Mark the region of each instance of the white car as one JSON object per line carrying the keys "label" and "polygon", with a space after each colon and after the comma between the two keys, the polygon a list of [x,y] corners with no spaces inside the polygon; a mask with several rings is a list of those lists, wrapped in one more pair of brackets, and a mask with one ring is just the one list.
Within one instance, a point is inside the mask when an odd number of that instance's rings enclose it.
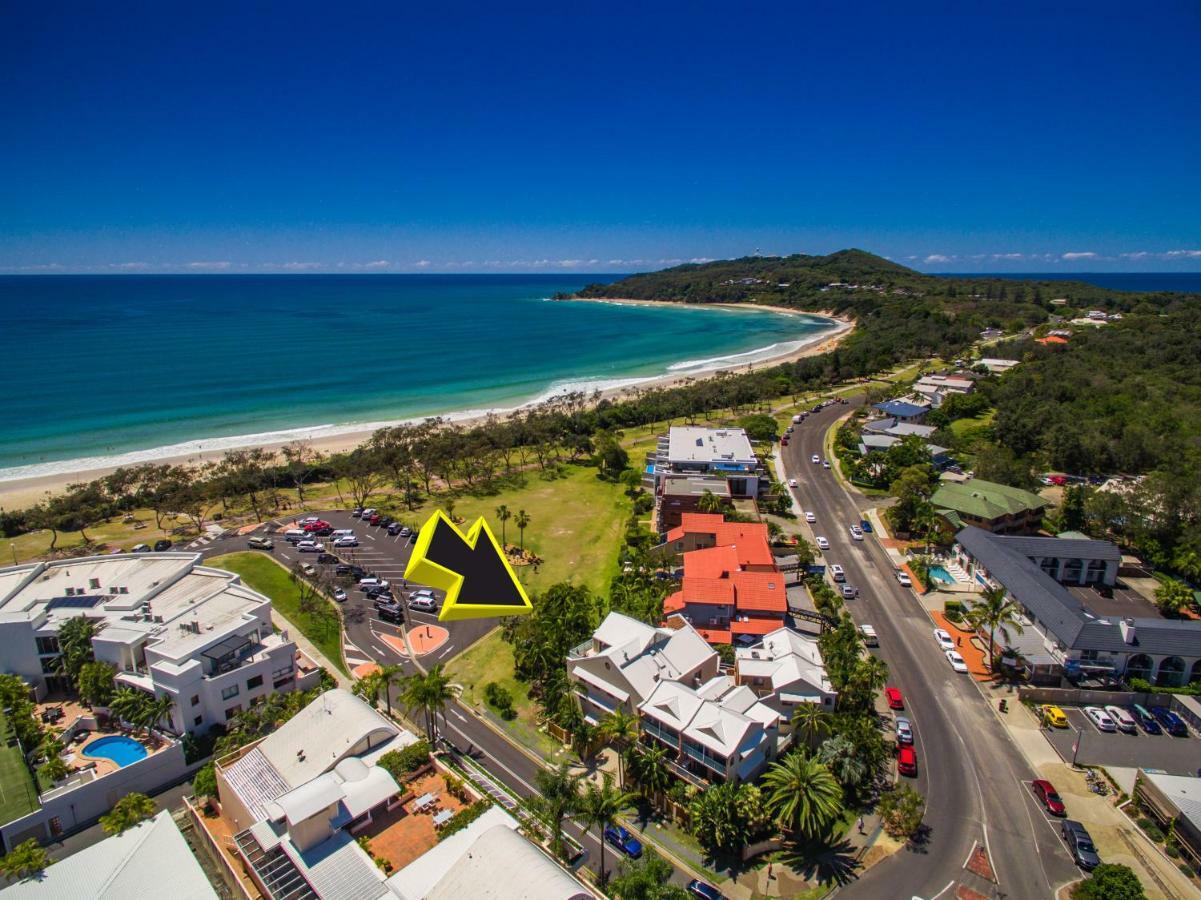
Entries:
{"label": "white car", "polygon": [[334,540],[333,545],[335,548],[346,547],[355,547],[359,546],[359,542],[356,536],[344,536]]}
{"label": "white car", "polygon": [[829,550],[830,546],[829,541],[823,536],[817,536],[815,540],[817,547],[821,550]]}
{"label": "white car", "polygon": [[848,529],[853,540],[858,541],[863,541],[864,538],[862,530],[856,525],[852,525]]}
{"label": "white car", "polygon": [[941,650],[945,652],[949,650],[954,651],[956,645],[952,637],[943,629],[937,628],[933,630],[933,635]]}
{"label": "white car", "polygon": [[811,458],[812,464],[817,464],[821,462],[820,458],[817,454],[813,454]]}
{"label": "white car", "polygon": [[316,567],[311,564],[305,564],[301,566],[302,573],[307,576],[312,576],[316,575],[317,571]]}
{"label": "white car", "polygon": [[374,587],[387,588],[390,586],[388,581],[381,579],[376,576],[367,576],[359,580],[358,587],[362,590],[366,590]]}
{"label": "white car", "polygon": [[912,583],[909,575],[903,571],[896,571],[896,578],[899,584],[906,587],[910,587]]}
{"label": "white car", "polygon": [[816,515],[811,511],[806,511],[804,515],[807,523],[816,523]]}
{"label": "white car", "polygon": [[1107,714],[1105,710],[1099,707],[1091,706],[1084,708],[1084,712],[1100,732],[1115,732],[1117,727],[1112,718]]}
{"label": "white car", "polygon": [[788,483],[789,487],[794,489],[798,487],[798,482],[796,478],[790,478]]}
{"label": "white car", "polygon": [[1113,721],[1118,729],[1123,732],[1134,734],[1138,733],[1138,727],[1133,717],[1125,710],[1117,706],[1110,705],[1103,708]]}
{"label": "white car", "polygon": [[306,553],[321,553],[325,552],[325,544],[311,541],[302,541],[297,544],[297,552]]}
{"label": "white car", "polygon": [[958,673],[967,673],[969,669],[961,656],[957,651],[948,649],[945,653],[947,659],[954,671]]}
{"label": "white car", "polygon": [[338,602],[346,602],[348,598],[347,592],[340,588],[333,590],[333,599]]}
{"label": "white car", "polygon": [[827,460],[823,460],[822,463],[823,468],[828,469],[832,468],[831,467],[830,462]]}

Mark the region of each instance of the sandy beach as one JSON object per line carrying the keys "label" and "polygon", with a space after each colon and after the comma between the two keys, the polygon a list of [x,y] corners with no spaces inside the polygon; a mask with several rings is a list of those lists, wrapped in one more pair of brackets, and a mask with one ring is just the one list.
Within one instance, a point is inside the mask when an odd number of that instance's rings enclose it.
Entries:
{"label": "sandy beach", "polygon": [[[835,320],[838,326],[814,342],[788,352],[746,363],[690,374],[667,374],[633,385],[601,392],[601,399],[619,399],[650,388],[668,387],[718,375],[723,372],[748,372],[827,352],[841,342],[854,327],[854,321],[825,311],[800,311],[782,307],[753,304],[706,304],[741,311],[767,310],[794,316],[819,316]],[[74,483],[92,480],[114,471],[119,466],[98,464],[81,470],[0,482],[0,509],[13,510],[31,506]],[[307,442],[315,449],[327,455],[350,450],[367,440],[380,424],[369,428],[313,437]],[[223,447],[211,451],[201,450],[191,453],[153,459],[156,464],[199,465],[221,459],[230,447]],[[592,302],[660,306],[663,302],[632,299],[602,299],[583,298],[565,302]],[[493,410],[489,413],[501,417],[521,412],[525,406]],[[469,425],[483,420],[487,414],[454,419],[458,424]],[[276,451],[291,441],[278,441],[252,445]]]}

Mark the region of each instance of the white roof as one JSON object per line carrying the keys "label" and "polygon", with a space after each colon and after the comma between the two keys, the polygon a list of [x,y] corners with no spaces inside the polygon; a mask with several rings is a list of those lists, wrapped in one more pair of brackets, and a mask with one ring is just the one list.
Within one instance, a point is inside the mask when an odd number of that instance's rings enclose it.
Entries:
{"label": "white roof", "polygon": [[326,773],[310,781],[279,797],[274,804],[291,827],[310,818],[342,800],[343,794],[340,782],[333,773]]}
{"label": "white roof", "polygon": [[468,850],[426,895],[427,900],[461,900],[467,898],[490,900],[576,900],[580,898],[592,898],[593,894],[533,845],[511,829],[501,825],[494,825],[477,837]]}
{"label": "white roof", "polygon": [[436,885],[460,860],[479,836],[498,825],[516,831],[520,824],[500,807],[494,805],[463,829],[449,836],[390,877],[387,882],[389,889],[396,895],[407,900],[419,900],[426,897]]}
{"label": "white roof", "polygon": [[1201,778],[1193,776],[1185,776],[1154,773],[1144,770],[1142,776],[1155,785],[1163,795],[1174,803],[1180,813],[1196,827],[1201,829]]}
{"label": "white roof", "polygon": [[738,670],[741,675],[753,677],[770,677],[772,688],[778,690],[803,682],[824,693],[833,693],[834,689],[827,675],[817,640],[782,626],[766,635],[759,644],[749,648],[740,648],[735,651]]}
{"label": "white roof", "polygon": [[216,900],[217,895],[168,812],[164,811],[118,835],[105,839],[49,866],[40,876],[13,884],[0,892],[8,900],[143,900],[155,900],[162,897],[166,886],[172,900]]}
{"label": "white roof", "polygon": [[751,465],[756,463],[754,452],[745,430],[738,428],[717,429],[689,426],[674,426],[669,429],[668,450],[668,461],[673,462],[739,463]]}
{"label": "white roof", "polygon": [[301,853],[291,840],[282,841],[280,847],[300,871],[321,900],[375,900],[388,894],[384,874],[348,831],[339,830],[327,839]]}
{"label": "white roof", "polygon": [[661,681],[639,709],[641,713],[681,732],[694,717],[705,701],[692,689],[681,683],[673,681]]}
{"label": "white roof", "polygon": [[[737,709],[745,698],[740,689],[731,690],[725,679],[719,678],[710,681],[698,691],[678,682],[661,682],[649,698],[639,708],[643,715],[663,723],[725,757],[732,756],[749,739],[762,735],[762,726],[778,719],[775,713],[765,708],[752,717],[745,715]],[[716,699],[705,698],[701,692],[722,695]],[[731,705],[726,704],[725,697],[732,694]]]}
{"label": "white roof", "polygon": [[705,702],[684,731],[685,736],[694,740],[725,757],[731,756],[738,752],[744,741],[753,731],[758,731],[750,718],[712,702]]}
{"label": "white roof", "polygon": [[[619,670],[636,693],[636,703],[651,695],[657,684],[683,677],[717,654],[686,620],[678,616],[678,628],[654,628],[620,613],[611,612],[594,633],[594,639],[611,646],[590,658],[605,659]],[[571,665],[572,673],[583,680],[623,700],[628,698],[629,692],[609,683],[594,665]]]}
{"label": "white roof", "polygon": [[594,632],[593,639],[610,646],[622,645],[637,641],[641,642],[643,646],[653,640],[655,635],[655,628],[631,617],[618,612],[610,612]]}

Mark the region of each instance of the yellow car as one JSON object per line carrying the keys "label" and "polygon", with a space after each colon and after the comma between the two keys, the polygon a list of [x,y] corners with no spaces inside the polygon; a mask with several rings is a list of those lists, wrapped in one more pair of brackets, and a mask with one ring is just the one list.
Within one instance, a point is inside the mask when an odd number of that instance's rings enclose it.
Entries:
{"label": "yellow car", "polygon": [[1063,710],[1057,706],[1049,705],[1044,705],[1040,707],[1044,721],[1051,726],[1058,728],[1069,728],[1069,722]]}

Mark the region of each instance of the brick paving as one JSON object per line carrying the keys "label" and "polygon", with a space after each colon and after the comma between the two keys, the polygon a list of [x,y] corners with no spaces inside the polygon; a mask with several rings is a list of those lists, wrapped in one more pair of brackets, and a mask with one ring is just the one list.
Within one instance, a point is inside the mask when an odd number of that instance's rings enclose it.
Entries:
{"label": "brick paving", "polygon": [[[451,795],[447,789],[443,775],[432,771],[405,786],[406,794],[412,797],[394,811],[375,816],[375,822],[361,833],[368,837],[371,853],[390,862],[397,871],[433,847],[440,840],[432,822],[434,812],[442,810],[460,811],[466,805]],[[429,812],[413,812],[413,806],[416,798],[433,791],[439,795],[436,806]]]}
{"label": "brick paving", "polygon": [[930,614],[939,627],[947,631],[956,642],[956,649],[963,658],[973,678],[978,681],[989,682],[993,680],[991,670],[985,665],[986,645],[975,632],[961,627],[952,622],[941,612],[933,610]]}

